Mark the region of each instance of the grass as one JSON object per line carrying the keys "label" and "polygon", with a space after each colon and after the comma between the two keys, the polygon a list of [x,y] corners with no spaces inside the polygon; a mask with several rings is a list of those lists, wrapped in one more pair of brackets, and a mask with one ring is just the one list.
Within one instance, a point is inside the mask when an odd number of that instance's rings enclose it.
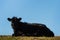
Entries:
{"label": "grass", "polygon": [[8,36],[0,36],[0,40],[60,40],[60,36],[52,37],[28,37],[24,36],[26,37],[20,36],[16,37]]}

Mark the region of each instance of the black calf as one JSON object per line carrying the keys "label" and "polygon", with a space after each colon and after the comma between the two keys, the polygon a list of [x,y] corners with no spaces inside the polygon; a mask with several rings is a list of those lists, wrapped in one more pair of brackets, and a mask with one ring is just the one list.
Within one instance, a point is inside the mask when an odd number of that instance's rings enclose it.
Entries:
{"label": "black calf", "polygon": [[23,18],[12,17],[14,18],[8,18],[8,22],[9,20],[11,23],[12,29],[13,27],[14,32],[13,36],[40,36],[53,37],[54,35],[54,34],[51,30],[46,27],[47,26],[43,24],[33,23],[29,23],[21,22],[21,19]]}

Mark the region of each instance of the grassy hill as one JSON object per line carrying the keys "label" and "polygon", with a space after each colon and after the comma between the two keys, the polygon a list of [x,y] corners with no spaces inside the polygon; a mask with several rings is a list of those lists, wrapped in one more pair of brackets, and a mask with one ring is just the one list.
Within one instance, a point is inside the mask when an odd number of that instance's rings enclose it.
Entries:
{"label": "grassy hill", "polygon": [[60,36],[52,37],[26,37],[20,36],[16,37],[8,36],[0,36],[0,40],[60,40]]}

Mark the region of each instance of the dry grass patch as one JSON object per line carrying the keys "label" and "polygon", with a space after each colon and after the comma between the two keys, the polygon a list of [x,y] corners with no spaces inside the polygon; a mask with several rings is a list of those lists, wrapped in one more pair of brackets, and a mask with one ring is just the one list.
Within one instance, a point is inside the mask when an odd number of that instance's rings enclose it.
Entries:
{"label": "dry grass patch", "polygon": [[60,36],[52,37],[22,37],[24,36],[20,37],[22,36],[17,37],[7,36],[0,36],[0,40],[60,40]]}

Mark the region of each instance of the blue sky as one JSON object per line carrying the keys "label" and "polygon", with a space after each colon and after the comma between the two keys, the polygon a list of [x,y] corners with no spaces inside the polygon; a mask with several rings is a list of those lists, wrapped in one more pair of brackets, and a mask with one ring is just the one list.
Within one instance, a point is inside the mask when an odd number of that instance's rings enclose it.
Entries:
{"label": "blue sky", "polygon": [[42,23],[46,25],[49,29],[53,31],[56,36],[60,36],[60,31],[59,33],[60,27],[60,0],[0,0],[0,35],[11,35],[13,32],[13,30],[10,24],[12,24],[6,19],[9,17],[13,17],[14,16],[18,17],[22,17],[22,21],[24,22],[35,23]]}

